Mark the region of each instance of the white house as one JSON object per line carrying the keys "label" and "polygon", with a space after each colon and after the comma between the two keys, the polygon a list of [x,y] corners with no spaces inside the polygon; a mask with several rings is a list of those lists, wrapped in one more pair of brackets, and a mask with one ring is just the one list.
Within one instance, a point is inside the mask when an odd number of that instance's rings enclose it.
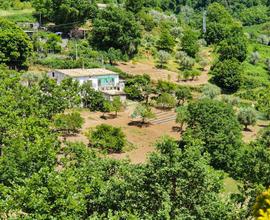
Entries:
{"label": "white house", "polygon": [[81,84],[86,83],[90,83],[93,88],[97,91],[101,91],[107,99],[111,100],[116,96],[120,96],[121,100],[124,101],[126,100],[126,96],[124,92],[124,81],[119,79],[119,74],[103,68],[95,68],[91,69],[57,69],[49,73],[49,76],[57,80],[57,83],[61,83],[61,81],[65,78],[70,77],[77,81]]}

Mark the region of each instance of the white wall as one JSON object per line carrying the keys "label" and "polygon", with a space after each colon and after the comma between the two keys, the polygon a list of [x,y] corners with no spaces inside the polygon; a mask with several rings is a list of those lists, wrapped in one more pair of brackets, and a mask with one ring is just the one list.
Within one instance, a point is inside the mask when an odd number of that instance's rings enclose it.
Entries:
{"label": "white wall", "polygon": [[[103,76],[95,76],[89,77],[87,76],[75,77],[72,79],[78,80],[81,85],[86,82],[89,81],[93,82],[92,83],[92,87],[96,90],[98,90],[98,79],[106,77],[105,75]],[[66,75],[60,72],[54,71],[47,74],[50,75],[48,76],[56,79],[58,84],[61,83],[62,80],[67,77]],[[118,85],[119,81],[119,75],[109,75],[107,76],[112,76],[114,79],[114,86]]]}

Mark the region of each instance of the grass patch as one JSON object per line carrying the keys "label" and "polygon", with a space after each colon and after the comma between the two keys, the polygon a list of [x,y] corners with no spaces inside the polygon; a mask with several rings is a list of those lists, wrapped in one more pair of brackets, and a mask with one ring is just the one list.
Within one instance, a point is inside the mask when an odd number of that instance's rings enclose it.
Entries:
{"label": "grass patch", "polygon": [[228,176],[227,175],[224,179],[224,189],[222,193],[225,195],[233,194],[235,193],[239,193],[239,191],[238,187],[240,183],[235,180],[232,178]]}
{"label": "grass patch", "polygon": [[35,10],[33,9],[24,9],[20,10],[0,10],[0,17],[1,17],[5,18],[14,22],[35,22],[36,20],[33,15],[33,14]]}

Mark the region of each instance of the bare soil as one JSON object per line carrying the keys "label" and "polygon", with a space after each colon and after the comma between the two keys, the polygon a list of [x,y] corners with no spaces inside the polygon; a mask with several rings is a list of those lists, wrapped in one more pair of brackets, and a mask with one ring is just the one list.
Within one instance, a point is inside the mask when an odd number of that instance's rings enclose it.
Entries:
{"label": "bare soil", "polygon": [[178,84],[190,86],[199,86],[205,84],[209,81],[210,77],[209,77],[208,73],[210,70],[211,64],[213,59],[211,56],[211,49],[207,48],[200,51],[200,56],[204,57],[207,60],[208,64],[201,73],[201,75],[195,79],[193,80],[179,80],[178,78],[179,72],[177,69],[173,60],[170,61],[170,70],[164,69],[160,69],[155,66],[155,62],[152,57],[148,57],[148,59],[139,61],[137,62],[132,61],[128,62],[124,62],[118,63],[118,68],[127,73],[133,75],[139,75],[148,74],[151,78],[153,81],[164,80],[173,82]]}
{"label": "bare soil", "polygon": [[160,69],[156,68],[153,64],[149,63],[136,63],[128,62],[126,63],[119,63],[118,66],[121,70],[128,73],[128,74],[135,75],[139,75],[148,74],[151,78],[153,81],[164,80],[172,82],[183,85],[192,86],[197,86],[202,85],[207,83],[209,79],[208,73],[210,68],[208,65],[199,77],[193,80],[188,80],[186,81],[182,80],[178,81],[178,73],[173,71],[171,71],[164,69]]}
{"label": "bare soil", "polygon": [[130,125],[133,120],[130,116],[134,108],[134,105],[128,107],[124,112],[120,112],[117,118],[112,118],[106,120],[101,118],[102,113],[98,112],[94,113],[87,110],[82,110],[81,114],[85,121],[82,130],[78,135],[66,138],[67,140],[72,142],[77,141],[82,142],[88,145],[88,140],[84,134],[88,129],[93,128],[103,123],[122,128],[123,132],[126,134],[128,142],[129,142],[134,146],[133,150],[124,153],[116,154],[110,154],[109,156],[116,159],[129,159],[133,163],[141,163],[145,162],[149,153],[154,151],[155,147],[154,146],[157,140],[163,136],[167,135],[179,139],[181,134],[173,129],[178,125],[173,121],[167,122],[162,124],[154,125],[143,126],[143,127],[136,126],[136,122],[134,125]]}
{"label": "bare soil", "polygon": [[248,130],[244,130],[242,131],[243,137],[244,142],[248,143],[256,139],[257,136],[260,131],[260,130],[269,125],[269,121],[258,121],[255,126],[250,126],[249,125]]}

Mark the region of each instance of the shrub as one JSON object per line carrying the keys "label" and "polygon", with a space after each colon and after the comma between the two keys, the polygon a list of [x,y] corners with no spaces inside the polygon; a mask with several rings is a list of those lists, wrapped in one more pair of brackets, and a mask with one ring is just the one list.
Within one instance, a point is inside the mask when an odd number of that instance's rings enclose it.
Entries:
{"label": "shrub", "polygon": [[256,51],[252,53],[250,59],[250,63],[254,65],[255,65],[259,62],[260,58],[260,55],[258,51]]}
{"label": "shrub", "polygon": [[78,133],[80,128],[82,128],[83,122],[84,124],[84,120],[81,116],[80,113],[76,112],[71,112],[73,113],[65,114],[58,114],[53,117],[53,126],[56,131],[61,133],[64,135],[68,135]]}
{"label": "shrub", "polygon": [[189,113],[188,115],[187,107],[185,106],[180,106],[182,107],[178,107],[176,110],[177,115],[176,116],[176,124],[177,122],[180,126],[180,131],[182,132],[184,124],[188,121]]}
{"label": "shrub", "polygon": [[202,89],[203,97],[204,98],[208,98],[213,99],[219,95],[221,94],[221,89],[217,86],[211,84],[208,84],[204,85]]}
{"label": "shrub", "polygon": [[241,19],[244,25],[251,25],[260,24],[266,22],[268,18],[268,13],[267,15],[268,8],[265,6],[255,6],[253,7],[252,7],[244,9],[240,15],[240,19]]}
{"label": "shrub", "polygon": [[186,52],[188,56],[192,57],[194,58],[198,52],[199,50],[198,37],[197,33],[189,29],[184,32],[184,35],[181,40],[181,44],[182,50]]}
{"label": "shrub", "polygon": [[150,107],[142,104],[138,104],[135,109],[131,115],[132,118],[136,118],[140,117],[142,119],[142,123],[144,124],[146,119],[150,119],[155,118],[155,114],[152,111]]}
{"label": "shrub", "polygon": [[95,129],[90,130],[87,135],[89,140],[92,147],[101,149],[111,153],[113,152],[117,152],[118,153],[122,151],[124,146],[126,145],[126,137],[121,128],[117,128],[109,125],[104,124],[100,124],[102,125],[98,125]]}
{"label": "shrub", "polygon": [[176,103],[176,100],[174,96],[168,93],[164,93],[160,95],[157,100],[157,105],[162,108],[171,108],[175,107]]}
{"label": "shrub", "polygon": [[240,98],[238,97],[236,97],[228,95],[223,95],[221,100],[226,103],[234,106],[239,104],[240,102]]}
{"label": "shrub", "polygon": [[95,91],[90,84],[91,83],[84,83],[81,88],[82,102],[84,107],[89,109],[92,111],[101,111],[103,110],[104,104],[105,99],[103,95],[100,91]]}
{"label": "shrub", "polygon": [[167,52],[163,50],[159,50],[161,51],[158,51],[158,65],[160,68],[164,68],[165,66],[168,62],[170,58],[170,54]]}
{"label": "shrub", "polygon": [[181,70],[191,70],[195,63],[195,60],[187,55],[185,52],[181,51],[178,51],[180,52],[177,52],[175,57],[176,59],[176,61],[179,65]]}
{"label": "shrub", "polygon": [[225,92],[232,93],[236,92],[240,87],[242,83],[242,69],[241,64],[238,60],[234,59],[229,60],[219,61],[213,68],[210,73],[214,75],[213,80],[214,83],[218,86],[222,88]]}
{"label": "shrub", "polygon": [[169,52],[171,52],[173,49],[175,45],[175,41],[173,36],[166,30],[164,31],[162,31],[162,32],[159,39],[156,44],[157,49],[159,50],[163,50]]}
{"label": "shrub", "polygon": [[182,105],[184,104],[186,100],[188,100],[192,99],[191,89],[188,87],[180,86],[176,89],[175,94],[175,95],[178,101],[178,105]]}

